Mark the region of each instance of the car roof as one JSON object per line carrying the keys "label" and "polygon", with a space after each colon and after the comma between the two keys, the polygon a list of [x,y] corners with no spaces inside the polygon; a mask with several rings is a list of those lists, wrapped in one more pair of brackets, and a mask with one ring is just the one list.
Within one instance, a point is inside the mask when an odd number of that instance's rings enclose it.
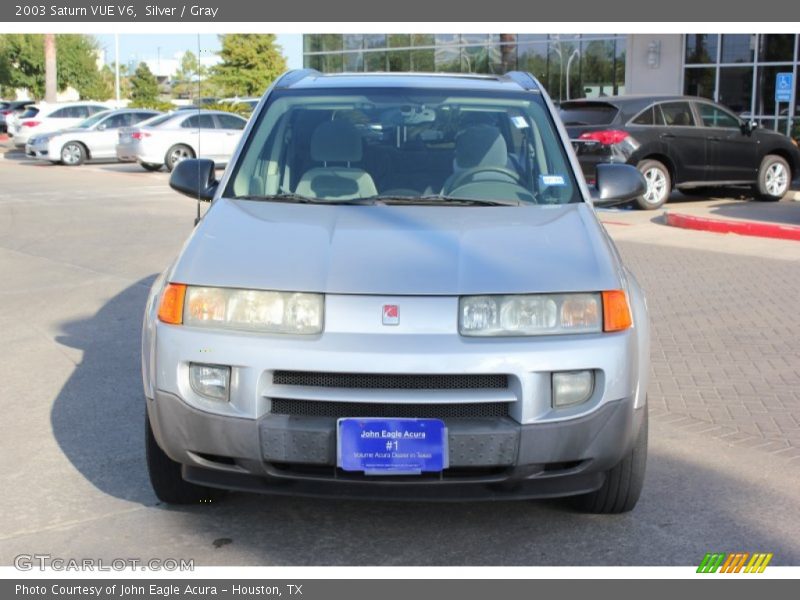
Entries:
{"label": "car roof", "polygon": [[[332,73],[324,74],[311,69],[303,69],[289,72],[278,80],[275,87],[285,89],[322,89],[345,88],[388,88],[447,89],[498,91],[521,91],[527,89],[539,89],[531,75],[519,72],[513,72],[502,75],[483,75],[477,74],[372,72],[368,73]],[[521,83],[524,78],[528,79],[526,86]]]}
{"label": "car roof", "polygon": [[602,103],[621,106],[632,104],[647,104],[655,102],[672,101],[695,101],[714,102],[707,98],[694,96],[678,95],[669,95],[665,94],[661,95],[645,94],[626,94],[628,95],[606,96],[591,98],[581,98],[561,102],[561,105],[596,103]]}

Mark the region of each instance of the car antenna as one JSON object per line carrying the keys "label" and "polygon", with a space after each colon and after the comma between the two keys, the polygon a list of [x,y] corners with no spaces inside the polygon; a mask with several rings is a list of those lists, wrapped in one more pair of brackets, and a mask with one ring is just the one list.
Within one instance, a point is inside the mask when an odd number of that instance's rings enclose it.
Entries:
{"label": "car antenna", "polygon": [[[197,51],[198,49],[196,64],[197,88],[197,97],[199,103],[201,96],[201,54],[200,32],[197,32]],[[201,203],[200,192],[198,188],[198,193],[196,205],[196,215],[194,221],[194,226],[197,226],[201,219]],[[200,157],[200,148],[202,129],[200,126],[199,109],[198,111],[198,129],[197,152],[197,156]],[[200,164],[198,161],[197,166],[197,180],[200,181]]]}

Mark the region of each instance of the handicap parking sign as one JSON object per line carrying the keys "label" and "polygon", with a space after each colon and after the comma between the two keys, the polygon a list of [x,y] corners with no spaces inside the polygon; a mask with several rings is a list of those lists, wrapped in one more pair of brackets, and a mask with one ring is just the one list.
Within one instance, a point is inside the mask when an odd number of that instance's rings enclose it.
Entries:
{"label": "handicap parking sign", "polygon": [[793,83],[793,75],[790,71],[789,73],[776,73],[775,96],[775,102],[791,102],[791,98]]}

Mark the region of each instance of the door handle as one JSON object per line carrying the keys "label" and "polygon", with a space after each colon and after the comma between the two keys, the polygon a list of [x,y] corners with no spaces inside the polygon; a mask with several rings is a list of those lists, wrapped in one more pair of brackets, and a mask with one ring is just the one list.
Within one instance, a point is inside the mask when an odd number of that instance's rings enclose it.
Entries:
{"label": "door handle", "polygon": [[663,133],[659,136],[663,139],[669,139],[677,137],[674,135],[676,134],[667,133]]}
{"label": "door handle", "polygon": [[713,142],[717,142],[721,141],[721,138],[719,137],[709,137],[708,140]]}

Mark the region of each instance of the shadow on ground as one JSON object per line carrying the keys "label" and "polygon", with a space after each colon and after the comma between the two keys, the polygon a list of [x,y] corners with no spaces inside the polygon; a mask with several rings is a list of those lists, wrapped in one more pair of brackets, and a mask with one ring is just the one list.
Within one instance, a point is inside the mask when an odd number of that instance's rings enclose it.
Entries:
{"label": "shadow on ground", "polygon": [[[732,476],[716,466],[718,455],[697,452],[690,460],[672,450],[684,441],[670,439],[670,431],[658,426],[651,429],[651,452],[645,491],[637,509],[628,515],[598,516],[577,514],[552,501],[455,504],[376,502],[275,497],[231,493],[213,505],[172,508],[159,505],[149,487],[144,460],[143,437],[144,404],[139,367],[139,340],[141,317],[152,276],[125,289],[89,318],[64,323],[58,342],[83,351],[83,360],[55,399],[51,416],[52,429],[60,447],[72,464],[99,492],[149,507],[114,518],[119,527],[137,531],[137,544],[169,543],[201,564],[307,565],[598,565],[616,564],[695,565],[707,551],[767,551],[775,553],[774,564],[798,564],[800,552],[791,526],[786,531],[781,525],[800,522],[799,501],[772,488],[769,481],[751,482],[742,475]],[[108,540],[109,551],[125,554],[124,542]]]}

